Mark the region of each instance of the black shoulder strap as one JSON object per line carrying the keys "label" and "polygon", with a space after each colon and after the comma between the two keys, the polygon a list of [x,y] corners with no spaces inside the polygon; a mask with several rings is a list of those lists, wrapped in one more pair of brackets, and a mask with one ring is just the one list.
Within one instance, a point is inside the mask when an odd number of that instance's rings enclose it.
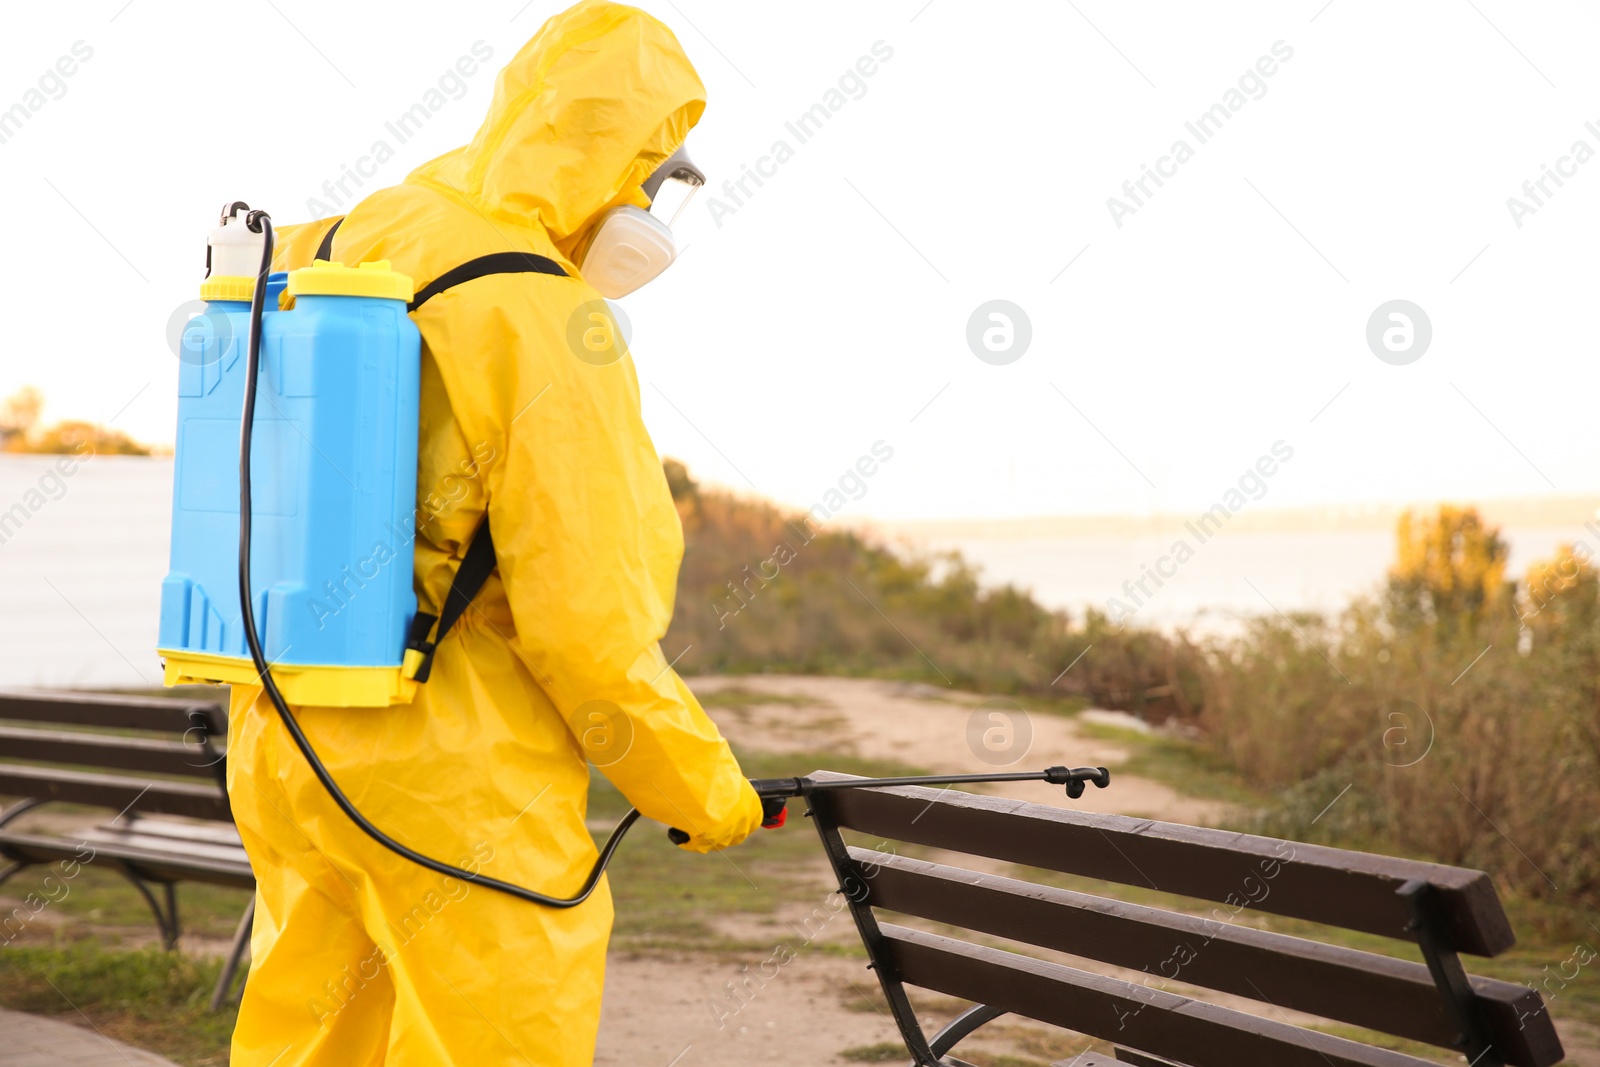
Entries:
{"label": "black shoulder strap", "polygon": [[315,260],[332,261],[332,248],[334,237],[344,220],[343,216],[337,218],[323,236],[314,257]]}
{"label": "black shoulder strap", "polygon": [[453,268],[418,290],[408,306],[408,311],[414,311],[433,296],[466,282],[490,275],[532,273],[567,277],[566,271],[553,260],[538,254],[519,252],[500,252],[479,257]]}
{"label": "black shoulder strap", "polygon": [[[413,676],[418,683],[428,681],[436,648],[470,604],[496,567],[497,560],[487,513],[470,541],[438,617],[419,611],[414,618],[405,648],[421,653],[421,662]],[[412,311],[433,296],[450,288],[487,275],[533,273],[567,277],[566,271],[552,259],[532,253],[504,252],[479,257],[448,271],[418,291],[407,309]],[[329,253],[336,224],[323,239],[323,251]]]}
{"label": "black shoulder strap", "polygon": [[[435,648],[465,611],[495,568],[497,561],[487,514],[470,541],[461,563],[448,591],[441,615],[437,617],[420,611],[415,615],[406,648],[421,652],[423,659],[413,677],[420,683],[428,681]],[[436,621],[438,631],[429,639]]]}

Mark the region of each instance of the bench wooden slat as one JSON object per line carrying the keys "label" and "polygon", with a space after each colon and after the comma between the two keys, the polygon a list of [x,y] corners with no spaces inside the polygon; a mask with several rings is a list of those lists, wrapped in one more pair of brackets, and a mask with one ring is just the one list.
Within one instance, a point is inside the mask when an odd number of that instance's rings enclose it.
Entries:
{"label": "bench wooden slat", "polygon": [[1003,1008],[1011,1012],[1198,1067],[1438,1067],[1429,1061],[1055,964],[884,923],[882,930],[889,953],[902,981],[935,991]]}
{"label": "bench wooden slat", "polygon": [[249,862],[242,845],[219,844],[137,833],[136,828],[121,830],[109,830],[105,828],[92,828],[80,832],[78,839],[96,847],[103,845],[159,852],[177,857],[193,857],[219,860],[227,862]]}
{"label": "bench wooden slat", "polygon": [[225,709],[217,704],[203,701],[114,695],[25,691],[0,691],[0,719],[97,727],[109,729],[135,729],[183,733],[198,719],[213,724],[217,741],[226,737],[227,721]]}
{"label": "bench wooden slat", "polygon": [[132,811],[174,815],[233,822],[226,796],[218,785],[154,780],[116,775],[0,764],[0,794],[97,805],[117,811]]}
{"label": "bench wooden slat", "polygon": [[[247,860],[226,860],[107,842],[88,842],[72,839],[0,832],[0,853],[29,863],[46,864],[72,859],[86,866],[118,862],[128,864],[141,878],[161,882],[195,881],[235,888],[254,888],[254,878]],[[86,860],[84,852],[86,846],[94,851],[93,857]]]}
{"label": "bench wooden slat", "polygon": [[0,755],[7,759],[43,761],[200,778],[216,782],[217,770],[212,764],[217,757],[198,744],[138,737],[0,726]]}
{"label": "bench wooden slat", "polygon": [[124,829],[142,834],[157,835],[178,840],[195,841],[242,848],[242,840],[236,827],[231,824],[208,822],[180,822],[169,819],[144,817],[135,815],[122,822],[111,824],[102,824],[101,828],[109,830]]}
{"label": "bench wooden slat", "polygon": [[[1219,918],[1191,916],[854,847],[849,854],[864,873],[868,904],[1148,973],[1156,980],[1170,979],[1259,1000],[1268,997],[1278,1006],[1449,1048],[1459,1033],[1425,965],[1241,926]],[[1535,991],[1510,983],[1474,977],[1473,987],[1488,1033],[1500,1056],[1518,1067],[1547,1067],[1561,1061],[1561,1043]]]}
{"label": "bench wooden slat", "polygon": [[[1492,957],[1516,942],[1491,880],[1483,872],[1216,830],[1112,815],[1095,814],[920,786],[814,793],[811,803],[825,806],[837,824],[883,838],[931,846],[1055,871],[1231,904],[1239,903],[1273,913],[1411,941],[1410,914],[1396,891],[1409,880],[1421,879],[1436,887],[1445,922],[1457,950]],[[811,776],[819,780],[851,777],[819,770]]]}

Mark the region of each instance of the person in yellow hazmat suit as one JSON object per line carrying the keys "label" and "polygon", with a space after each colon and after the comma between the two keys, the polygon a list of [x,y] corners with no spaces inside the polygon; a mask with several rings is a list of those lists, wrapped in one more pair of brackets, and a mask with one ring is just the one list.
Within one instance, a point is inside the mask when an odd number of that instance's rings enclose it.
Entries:
{"label": "person in yellow hazmat suit", "polygon": [[[635,8],[589,0],[549,20],[498,76],[490,112],[473,140],[360,202],[342,219],[282,228],[274,270],[298,269],[320,254],[348,264],[384,259],[434,293],[412,314],[423,339],[417,526],[414,545],[396,543],[398,566],[413,558],[421,611],[438,614],[471,536],[488,515],[499,566],[439,649],[414,702],[382,709],[297,707],[298,719],[337,782],[369,820],[406,845],[450,863],[555,896],[575,893],[598,854],[584,818],[591,761],[648,817],[688,832],[687,848],[704,852],[738,844],[762,823],[762,805],[724,740],[658,647],[672,613],[683,535],[659,458],[641,420],[638,382],[630,354],[595,352],[598,271],[627,274],[638,239],[586,270],[604,221],[651,208],[650,180],[681,148],[705,108],[702,82],[669,28]],[[613,904],[605,887],[573,909],[550,909],[428,871],[388,851],[357,830],[323,790],[258,687],[234,687],[227,775],[232,808],[258,879],[250,969],[231,1050],[234,1066],[588,1064],[593,1058]],[[448,271],[505,252],[558,270],[494,272],[449,285]]]}

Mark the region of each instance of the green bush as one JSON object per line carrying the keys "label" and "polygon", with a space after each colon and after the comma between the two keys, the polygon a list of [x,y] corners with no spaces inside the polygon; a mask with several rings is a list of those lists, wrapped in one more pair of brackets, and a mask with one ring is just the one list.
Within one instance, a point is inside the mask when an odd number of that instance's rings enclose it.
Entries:
{"label": "green bush", "polygon": [[1202,722],[1208,741],[1255,785],[1283,791],[1284,804],[1261,818],[1266,833],[1383,848],[1494,872],[1505,885],[1531,895],[1593,904],[1600,899],[1600,675],[1600,620],[1593,572],[1564,558],[1531,571],[1520,606],[1499,576],[1504,554],[1496,531],[1486,529],[1471,510],[1442,509],[1433,525],[1408,518],[1402,522],[1400,561],[1380,595],[1353,605],[1337,619],[1261,620],[1235,640],[1213,644]]}
{"label": "green bush", "polygon": [[694,671],[727,673],[786,672],[875,675],[1004,693],[1074,697],[1156,718],[1196,714],[1202,688],[1200,653],[1186,642],[1147,631],[1121,630],[1092,610],[1076,629],[1064,613],[1043,608],[1025,591],[1009,586],[984,588],[975,569],[955,553],[908,558],[846,529],[822,528],[806,516],[696,485],[682,465],[670,460],[665,465],[685,530],[685,555],[679,578],[677,610],[665,643],[669,657],[689,648],[681,666]]}
{"label": "green bush", "polygon": [[1441,508],[1435,516],[1404,516],[1397,535],[1397,561],[1380,590],[1336,616],[1263,616],[1236,636],[1193,641],[1183,635],[1120,627],[1092,608],[1077,623],[1013,587],[987,588],[960,556],[906,557],[848,530],[820,529],[804,516],[697,486],[680,464],[668,461],[668,475],[685,527],[686,552],[667,654],[691,649],[681,665],[703,672],[793,672],[887,676],[1024,697],[1067,697],[1160,722],[1174,718],[1199,728],[1211,749],[1255,788],[1278,791],[1283,801],[1259,818],[1266,832],[1410,854],[1494,871],[1506,885],[1533,894],[1600,904],[1600,577],[1573,549],[1533,570],[1520,585],[1506,580],[1504,540],[1470,508]]}

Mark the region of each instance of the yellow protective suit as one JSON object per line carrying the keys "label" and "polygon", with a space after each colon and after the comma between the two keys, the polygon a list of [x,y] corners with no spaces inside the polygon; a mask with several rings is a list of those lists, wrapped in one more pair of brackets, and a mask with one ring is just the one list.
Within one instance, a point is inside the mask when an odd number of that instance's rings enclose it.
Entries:
{"label": "yellow protective suit", "polygon": [[[489,115],[473,141],[357,204],[338,229],[333,256],[347,264],[384,258],[422,285],[472,258],[513,249],[554,258],[572,277],[498,274],[435,295],[413,315],[423,339],[416,583],[423,610],[435,613],[484,510],[491,516],[499,570],[439,648],[431,677],[412,704],[382,709],[297,708],[299,719],[330,772],[361,811],[393,837],[434,857],[552,895],[572,895],[597,856],[585,819],[588,756],[646,816],[691,832],[690,848],[703,851],[737,844],[761,823],[761,807],[721,736],[658,648],[672,611],[683,536],[657,454],[641,421],[637,377],[630,357],[600,366],[569,346],[568,323],[598,296],[573,265],[600,214],[616,204],[648,205],[640,183],[683,142],[704,108],[704,88],[670,30],[641,11],[588,1],[550,20],[499,75]],[[258,878],[251,967],[231,1052],[234,1066],[588,1064],[593,1057],[612,904],[604,885],[585,905],[557,911],[434,874],[392,854],[359,832],[324,793],[258,687],[234,688],[228,770],[230,802]],[[277,270],[307,265],[329,222],[281,230]]]}

